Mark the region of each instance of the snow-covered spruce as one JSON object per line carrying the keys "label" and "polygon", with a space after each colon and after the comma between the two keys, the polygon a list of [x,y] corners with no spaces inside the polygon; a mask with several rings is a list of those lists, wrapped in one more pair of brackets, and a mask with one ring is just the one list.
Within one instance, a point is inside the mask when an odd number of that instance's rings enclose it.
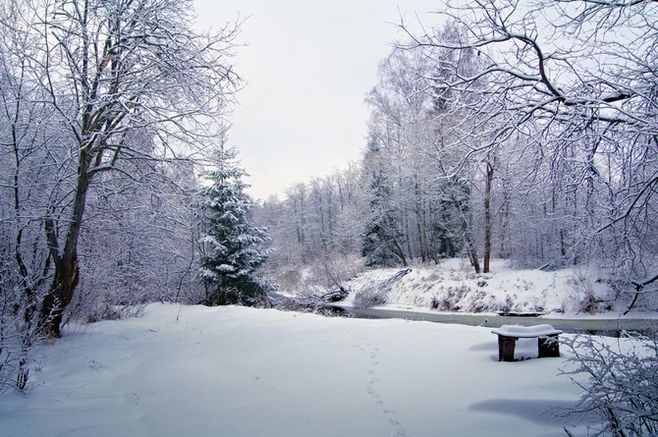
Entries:
{"label": "snow-covered spruce", "polygon": [[236,304],[252,305],[264,302],[266,298],[266,292],[254,275],[255,271],[266,260],[267,252],[260,246],[268,239],[265,228],[253,226],[250,221],[250,211],[254,204],[245,191],[246,185],[242,179],[247,173],[235,162],[236,154],[234,150],[221,148],[217,156],[217,168],[208,175],[211,185],[202,190],[202,202],[200,206],[202,236],[200,242],[202,253],[200,260],[200,274],[205,286],[206,292],[204,303],[211,305]]}

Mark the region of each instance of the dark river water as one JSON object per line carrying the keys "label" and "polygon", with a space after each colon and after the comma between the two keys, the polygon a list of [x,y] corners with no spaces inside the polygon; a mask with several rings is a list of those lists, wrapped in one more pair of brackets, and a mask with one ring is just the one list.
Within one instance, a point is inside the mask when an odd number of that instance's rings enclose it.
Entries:
{"label": "dark river water", "polygon": [[550,316],[538,317],[487,315],[474,314],[417,312],[404,310],[373,308],[358,308],[337,306],[353,317],[364,318],[397,318],[401,319],[476,326],[481,326],[494,328],[514,324],[528,326],[547,324],[566,332],[618,337],[624,331],[630,331],[648,334],[658,328],[658,319],[585,319],[551,318]]}

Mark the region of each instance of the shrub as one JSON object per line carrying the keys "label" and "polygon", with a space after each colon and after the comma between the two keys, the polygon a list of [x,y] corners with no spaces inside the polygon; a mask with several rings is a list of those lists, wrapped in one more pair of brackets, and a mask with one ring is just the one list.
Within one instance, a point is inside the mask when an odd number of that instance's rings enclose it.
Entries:
{"label": "shrub", "polygon": [[459,311],[462,307],[461,300],[471,292],[471,288],[464,284],[453,287],[452,286],[445,288],[441,286],[442,293],[433,297],[430,304],[431,308],[440,311],[446,311],[450,312]]}
{"label": "shrub", "polygon": [[385,290],[378,289],[374,287],[370,287],[357,291],[355,294],[353,305],[357,308],[367,308],[378,305],[382,305],[386,303],[386,294]]}
{"label": "shrub", "polygon": [[506,294],[505,301],[501,304],[499,306],[499,311],[505,313],[507,313],[511,311],[513,307],[514,303],[512,299],[509,295],[510,294]]}
{"label": "shrub", "polygon": [[602,422],[590,429],[595,435],[632,436],[641,436],[658,435],[658,344],[655,337],[635,336],[612,346],[601,339],[589,336],[578,336],[574,339],[564,341],[574,354],[568,361],[571,369],[563,372],[571,377],[572,381],[582,389],[582,394],[572,414],[576,415],[588,412],[595,412]]}
{"label": "shrub", "polygon": [[483,290],[475,290],[467,296],[465,307],[464,306],[464,310],[468,312],[479,313],[486,311],[490,311],[496,308],[495,299],[493,296],[489,295]]}
{"label": "shrub", "polygon": [[579,312],[591,314],[594,314],[598,312],[598,302],[596,298],[592,292],[586,292],[583,297],[580,301],[578,307]]}

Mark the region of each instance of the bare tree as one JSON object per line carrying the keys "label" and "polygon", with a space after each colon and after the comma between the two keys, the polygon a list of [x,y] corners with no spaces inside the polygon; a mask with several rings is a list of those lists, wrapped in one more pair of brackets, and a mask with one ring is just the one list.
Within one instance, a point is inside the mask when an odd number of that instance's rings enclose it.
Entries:
{"label": "bare tree", "polygon": [[215,35],[199,35],[191,29],[191,2],[167,0],[63,0],[33,4],[30,31],[38,40],[40,50],[30,59],[52,114],[52,122],[62,127],[65,133],[59,140],[76,172],[65,179],[64,197],[52,206],[43,223],[54,270],[52,284],[44,299],[40,314],[40,326],[47,335],[59,336],[62,313],[71,301],[79,279],[78,247],[90,188],[101,173],[113,171],[135,178],[121,162],[200,158],[206,140],[213,135],[213,126],[224,114],[237,81],[228,59],[237,27],[231,24]]}
{"label": "bare tree", "polygon": [[10,378],[19,389],[25,388],[29,375],[30,348],[37,338],[36,316],[50,277],[51,265],[42,232],[41,216],[56,183],[57,169],[53,169],[48,153],[48,144],[54,136],[54,130],[45,122],[47,112],[42,90],[34,79],[30,57],[36,50],[35,37],[28,32],[23,17],[25,6],[19,2],[9,1],[0,5],[0,124],[0,251],[2,260],[0,270],[0,390]]}
{"label": "bare tree", "polygon": [[[556,225],[548,240],[561,241],[563,260],[575,263],[592,259],[607,266],[628,289],[631,281],[641,282],[655,275],[656,235],[658,199],[658,108],[656,104],[658,60],[658,4],[650,1],[557,1],[478,0],[464,5],[453,5],[439,12],[468,31],[461,40],[450,40],[433,33],[418,35],[408,31],[411,41],[402,48],[422,52],[453,73],[440,77],[435,86],[447,100],[448,113],[462,116],[465,122],[453,124],[451,139],[463,149],[461,164],[451,168],[456,175],[467,161],[477,161],[514,140],[518,155],[535,155],[531,178],[536,184],[547,182],[546,186],[534,185],[537,193],[545,188],[553,189],[554,211],[544,205],[546,221]],[[437,52],[476,52],[480,69],[461,73],[455,64],[435,57]]]}

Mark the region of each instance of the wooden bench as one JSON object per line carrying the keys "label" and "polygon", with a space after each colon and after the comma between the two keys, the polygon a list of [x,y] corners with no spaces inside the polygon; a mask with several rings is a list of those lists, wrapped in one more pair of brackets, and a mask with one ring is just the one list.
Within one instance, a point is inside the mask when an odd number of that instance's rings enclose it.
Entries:
{"label": "wooden bench", "polygon": [[499,361],[514,361],[514,353],[516,341],[520,338],[538,338],[538,358],[549,357],[560,357],[558,335],[564,333],[547,324],[534,326],[504,325],[490,332],[498,335],[499,357]]}

